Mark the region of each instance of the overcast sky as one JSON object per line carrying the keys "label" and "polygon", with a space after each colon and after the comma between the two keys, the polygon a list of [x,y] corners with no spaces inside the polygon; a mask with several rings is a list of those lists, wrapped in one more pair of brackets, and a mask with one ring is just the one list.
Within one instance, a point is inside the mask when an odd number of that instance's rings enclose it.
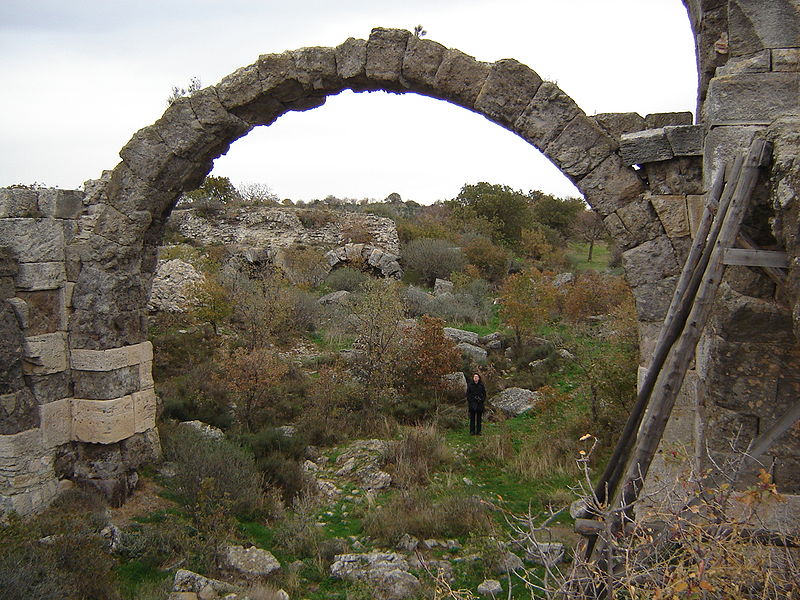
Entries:
{"label": "overcast sky", "polygon": [[[208,86],[262,54],[309,46],[336,46],[350,36],[366,38],[373,26],[411,28],[422,23],[429,38],[487,61],[514,57],[556,83],[588,113],[635,111],[641,113],[694,110],[696,90],[695,56],[688,18],[680,0],[338,0],[275,1],[271,0],[0,0],[0,185],[40,182],[54,187],[73,188],[117,165],[119,150],[136,130],[155,121],[164,110],[172,85],[187,86],[192,76]],[[213,174],[229,176],[235,183],[267,183],[279,197],[306,200],[328,196],[383,199],[392,192],[425,203],[453,197],[464,183],[483,181],[506,184],[521,190],[538,189],[561,196],[579,193],[537,150],[513,134],[462,108],[421,96],[343,92],[318,109],[286,115],[269,127],[258,127],[216,162]]]}

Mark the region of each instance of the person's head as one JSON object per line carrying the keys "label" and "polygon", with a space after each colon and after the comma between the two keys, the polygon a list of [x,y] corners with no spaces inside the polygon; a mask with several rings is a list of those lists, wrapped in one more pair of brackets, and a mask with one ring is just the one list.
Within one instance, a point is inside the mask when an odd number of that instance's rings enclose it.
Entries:
{"label": "person's head", "polygon": [[473,373],[472,378],[473,382],[477,384],[478,383],[481,381],[481,377],[479,373],[475,372],[477,373]]}

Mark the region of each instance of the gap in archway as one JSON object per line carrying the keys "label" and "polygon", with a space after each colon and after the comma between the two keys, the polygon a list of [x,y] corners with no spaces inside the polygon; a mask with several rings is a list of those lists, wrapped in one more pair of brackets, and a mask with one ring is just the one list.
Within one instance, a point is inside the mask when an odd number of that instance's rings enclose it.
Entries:
{"label": "gap in archway", "polygon": [[267,183],[280,198],[309,201],[332,195],[342,198],[370,198],[381,200],[395,191],[404,199],[427,204],[454,197],[465,183],[487,182],[504,184],[526,192],[534,188],[558,196],[581,196],[579,192],[566,177],[535,148],[509,131],[477,114],[445,102],[414,94],[358,93],[346,91],[336,96],[329,96],[324,106],[301,113],[289,112],[269,127],[258,128],[234,144],[227,155],[217,159],[213,174],[227,176],[237,185],[246,182]]}

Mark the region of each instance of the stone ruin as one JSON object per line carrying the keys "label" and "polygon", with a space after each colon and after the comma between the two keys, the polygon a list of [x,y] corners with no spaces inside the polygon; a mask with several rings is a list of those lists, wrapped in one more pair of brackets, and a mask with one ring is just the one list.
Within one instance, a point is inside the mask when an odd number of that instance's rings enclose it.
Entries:
{"label": "stone ruin", "polygon": [[[49,503],[62,477],[94,485],[120,503],[136,483],[136,468],[159,455],[151,346],[146,340],[145,309],[164,225],[181,193],[198,186],[230,144],[259,125],[269,125],[285,112],[310,110],[344,89],[424,94],[473,111],[517,134],[546,155],[581,191],[623,249],[623,266],[637,301],[642,366],[646,365],[713,177],[729,157],[760,135],[774,142],[774,159],[766,181],[762,182],[743,230],[763,248],[786,250],[791,260],[787,275],[777,283],[754,267],[730,267],[664,438],[662,449],[682,446],[697,464],[732,452],[727,439],[737,433],[746,440],[765,428],[800,397],[800,353],[796,335],[800,326],[800,238],[800,6],[796,0],[685,0],[695,35],[699,77],[697,123],[689,113],[587,115],[562,90],[512,58],[488,63],[401,30],[375,28],[367,40],[350,38],[335,48],[308,48],[262,56],[214,85],[173,103],[157,122],[137,132],[120,152],[122,161],[98,180],[88,182],[84,191],[4,189],[0,196],[0,510],[27,514]],[[787,501],[769,519],[796,528],[800,518],[800,433],[795,425],[764,458]],[[661,452],[647,480],[653,483],[673,468]]]}

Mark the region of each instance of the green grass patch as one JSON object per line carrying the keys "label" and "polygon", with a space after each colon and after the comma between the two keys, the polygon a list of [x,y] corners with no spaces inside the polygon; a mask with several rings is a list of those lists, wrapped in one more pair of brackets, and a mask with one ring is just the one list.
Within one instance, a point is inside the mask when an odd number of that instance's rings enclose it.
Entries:
{"label": "green grass patch", "polygon": [[119,565],[114,568],[119,579],[121,593],[123,598],[132,600],[142,597],[141,592],[143,588],[152,587],[158,587],[159,585],[172,578],[172,574],[144,564],[138,561],[130,561]]}
{"label": "green grass patch", "polygon": [[588,260],[589,243],[573,241],[569,243],[567,254],[575,270],[580,271],[591,269],[601,271],[608,269],[608,265],[611,255],[607,243],[602,241],[595,242],[593,251],[592,262]]}

